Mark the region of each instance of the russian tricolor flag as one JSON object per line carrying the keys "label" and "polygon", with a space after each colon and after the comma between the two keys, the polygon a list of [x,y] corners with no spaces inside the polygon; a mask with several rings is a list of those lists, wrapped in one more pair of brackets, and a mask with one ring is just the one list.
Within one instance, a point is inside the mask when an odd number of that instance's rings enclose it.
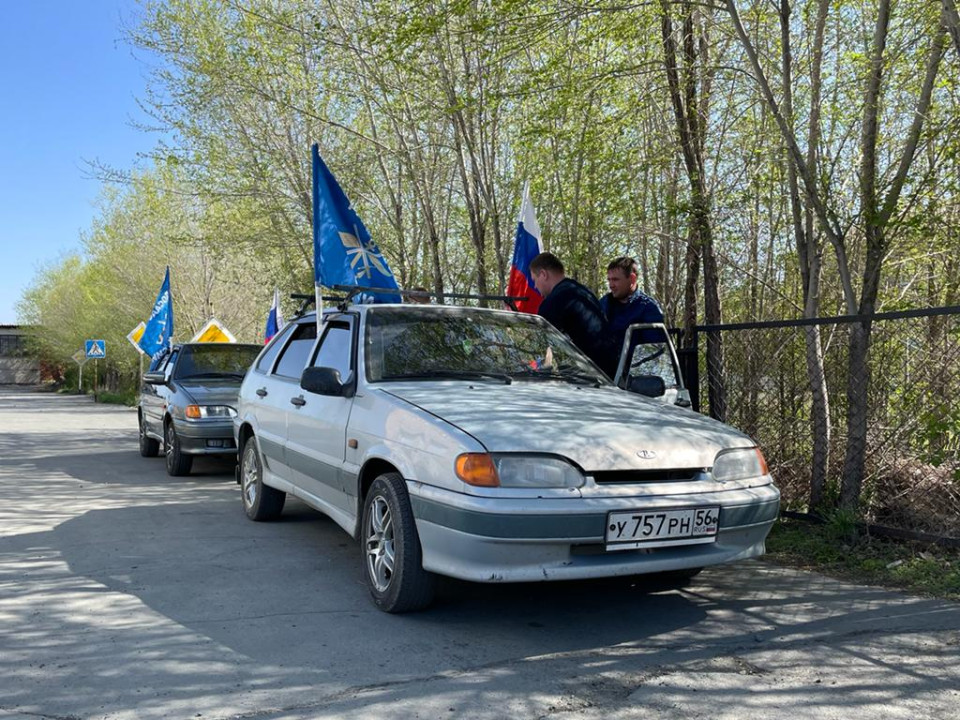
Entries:
{"label": "russian tricolor flag", "polygon": [[515,239],[515,245],[508,284],[507,295],[515,297],[525,296],[529,299],[515,302],[520,312],[537,313],[542,298],[535,288],[530,269],[530,261],[543,251],[541,232],[529,194],[529,181],[524,187],[522,204]]}
{"label": "russian tricolor flag", "polygon": [[284,327],[284,321],[279,303],[279,290],[275,289],[272,305],[267,317],[264,343],[269,342],[272,337]]}

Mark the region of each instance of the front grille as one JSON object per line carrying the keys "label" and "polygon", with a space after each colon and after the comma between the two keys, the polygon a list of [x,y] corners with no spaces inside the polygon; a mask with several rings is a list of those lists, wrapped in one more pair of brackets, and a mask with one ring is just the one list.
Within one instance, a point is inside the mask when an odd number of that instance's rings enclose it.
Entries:
{"label": "front grille", "polygon": [[590,473],[597,484],[611,484],[683,482],[694,481],[704,468],[682,468],[680,469],[648,470],[629,470],[601,471]]}

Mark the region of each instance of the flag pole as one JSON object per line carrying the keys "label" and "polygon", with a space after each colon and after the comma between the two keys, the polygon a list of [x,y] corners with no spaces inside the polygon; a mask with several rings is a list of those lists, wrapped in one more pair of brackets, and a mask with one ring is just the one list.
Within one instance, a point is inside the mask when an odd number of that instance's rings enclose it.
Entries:
{"label": "flag pole", "polygon": [[322,256],[320,252],[319,219],[320,206],[319,187],[320,160],[318,142],[311,145],[311,187],[314,263],[316,324],[317,328],[317,339],[321,335],[323,311],[321,285],[323,274],[320,268]]}
{"label": "flag pole", "polygon": [[315,284],[315,302],[317,317],[317,337],[319,338],[321,334],[323,310],[323,300],[320,286]]}

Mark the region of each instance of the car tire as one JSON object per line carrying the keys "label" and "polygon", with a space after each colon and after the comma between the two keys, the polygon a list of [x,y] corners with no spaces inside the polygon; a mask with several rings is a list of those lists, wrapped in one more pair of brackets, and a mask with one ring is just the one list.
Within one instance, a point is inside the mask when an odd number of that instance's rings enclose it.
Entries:
{"label": "car tire", "polygon": [[373,600],[379,609],[389,613],[402,613],[423,609],[431,603],[435,594],[436,576],[423,569],[421,545],[403,477],[398,473],[386,473],[376,477],[365,498],[360,529],[360,536],[365,578]]}
{"label": "car tire", "polygon": [[240,472],[241,493],[244,510],[248,518],[255,521],[267,521],[275,519],[281,514],[285,501],[286,493],[263,483],[262,463],[255,438],[251,436],[243,445],[240,451]]}
{"label": "car tire", "polygon": [[148,436],[146,432],[146,425],[142,414],[139,418],[139,451],[141,456],[149,458],[157,457],[159,453],[159,441]]}
{"label": "car tire", "polygon": [[169,476],[184,476],[189,475],[192,466],[193,457],[182,452],[179,439],[172,422],[167,422],[165,429],[165,448],[166,470]]}

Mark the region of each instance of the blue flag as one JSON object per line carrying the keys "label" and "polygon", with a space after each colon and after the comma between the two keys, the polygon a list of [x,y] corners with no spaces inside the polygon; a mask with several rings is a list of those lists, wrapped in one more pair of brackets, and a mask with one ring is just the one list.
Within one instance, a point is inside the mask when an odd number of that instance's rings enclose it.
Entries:
{"label": "blue flag", "polygon": [[170,345],[173,332],[173,308],[170,290],[170,278],[169,267],[167,267],[164,280],[143,333],[138,344],[145,354],[153,358]]}
{"label": "blue flag", "polygon": [[[313,187],[313,233],[315,286],[347,285],[390,289],[398,289],[397,283],[385,259],[334,177],[319,155],[318,144],[313,144],[312,149]],[[399,294],[377,293],[368,298],[371,302],[401,302]]]}

